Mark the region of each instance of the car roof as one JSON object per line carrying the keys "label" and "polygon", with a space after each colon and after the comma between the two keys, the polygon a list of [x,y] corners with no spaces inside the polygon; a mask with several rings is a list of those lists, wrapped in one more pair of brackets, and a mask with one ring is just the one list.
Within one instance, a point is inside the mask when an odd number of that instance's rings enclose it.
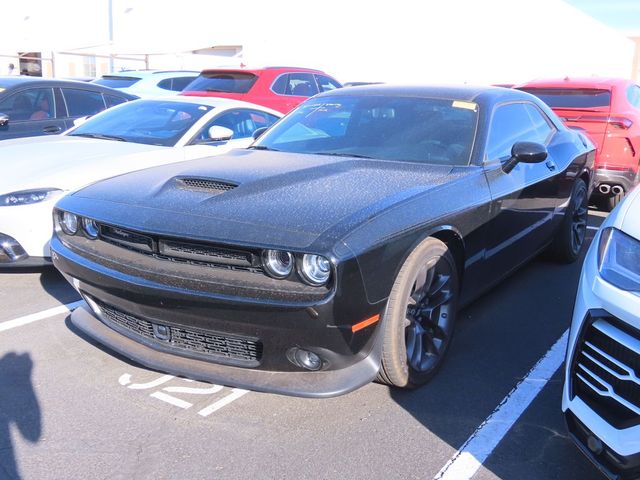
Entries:
{"label": "car roof", "polygon": [[139,101],[156,101],[198,104],[221,108],[235,108],[256,108],[263,111],[269,112],[278,116],[279,118],[283,114],[270,108],[239,100],[219,97],[178,96],[174,96],[165,96],[140,99]]}
{"label": "car roof", "polygon": [[320,94],[319,96],[379,95],[436,98],[483,103],[489,101],[494,102],[512,99],[523,99],[532,100],[536,98],[524,92],[507,88],[492,86],[454,85],[402,85],[380,84],[372,84],[370,85],[356,86],[340,89],[336,89]]}
{"label": "car roof", "polygon": [[232,67],[226,67],[206,69],[202,70],[201,74],[221,72],[241,72],[257,74],[265,71],[278,72],[303,72],[316,73],[326,75],[326,73],[320,70],[302,67],[271,66],[266,67],[251,68],[241,67],[234,68]]}
{"label": "car roof", "polygon": [[178,76],[196,76],[200,73],[199,71],[181,70],[122,70],[124,71],[113,72],[102,75],[101,78],[120,77],[141,78],[140,79],[152,77],[158,77],[169,76],[173,77]]}
{"label": "car roof", "polygon": [[634,83],[627,79],[611,77],[565,77],[563,78],[537,79],[517,85],[513,88],[589,88],[608,89],[613,86],[624,86]]}
{"label": "car roof", "polygon": [[104,86],[87,82],[78,81],[26,76],[0,76],[0,89],[8,91],[13,88],[25,85],[32,87],[72,87],[97,92],[124,97],[130,100],[138,97],[134,95]]}

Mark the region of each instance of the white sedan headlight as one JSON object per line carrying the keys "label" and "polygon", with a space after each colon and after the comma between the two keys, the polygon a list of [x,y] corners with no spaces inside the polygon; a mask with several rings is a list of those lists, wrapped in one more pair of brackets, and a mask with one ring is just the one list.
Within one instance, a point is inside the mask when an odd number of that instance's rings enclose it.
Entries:
{"label": "white sedan headlight", "polygon": [[629,291],[640,291],[640,241],[628,235],[617,229],[609,227],[603,230],[600,239],[598,254],[598,269],[601,277],[608,282],[621,289]]}
{"label": "white sedan headlight", "polygon": [[0,207],[5,206],[27,205],[44,201],[57,194],[63,191],[60,189],[56,189],[50,188],[48,189],[40,189],[19,191],[6,194],[0,196]]}

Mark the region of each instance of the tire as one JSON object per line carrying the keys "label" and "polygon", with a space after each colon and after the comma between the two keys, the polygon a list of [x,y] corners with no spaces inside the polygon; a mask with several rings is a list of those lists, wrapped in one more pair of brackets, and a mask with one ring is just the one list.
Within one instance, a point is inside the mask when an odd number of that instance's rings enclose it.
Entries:
{"label": "tire", "polygon": [[381,364],[378,379],[381,383],[402,388],[415,388],[422,385],[431,379],[441,366],[452,339],[455,324],[459,287],[458,271],[455,261],[446,244],[434,238],[428,238],[415,248],[403,265],[394,282],[383,317],[383,346]]}
{"label": "tire", "polygon": [[562,263],[572,263],[579,257],[585,242],[588,213],[588,208],[587,187],[585,183],[582,179],[577,179],[574,185],[570,201],[561,224],[558,230],[551,246],[551,252],[553,257],[558,261]]}

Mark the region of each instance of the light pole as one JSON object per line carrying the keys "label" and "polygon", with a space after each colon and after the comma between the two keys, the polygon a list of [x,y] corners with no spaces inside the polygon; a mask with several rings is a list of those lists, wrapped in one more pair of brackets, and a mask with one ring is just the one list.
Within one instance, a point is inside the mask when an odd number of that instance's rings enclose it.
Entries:
{"label": "light pole", "polygon": [[109,53],[110,59],[109,63],[110,67],[110,73],[113,72],[114,68],[113,43],[114,38],[113,25],[113,0],[108,0],[108,24],[109,46]]}

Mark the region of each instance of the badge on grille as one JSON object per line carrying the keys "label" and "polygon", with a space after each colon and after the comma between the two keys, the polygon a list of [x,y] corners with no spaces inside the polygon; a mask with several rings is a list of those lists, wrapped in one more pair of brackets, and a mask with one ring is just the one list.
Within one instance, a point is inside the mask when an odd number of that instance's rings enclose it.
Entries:
{"label": "badge on grille", "polygon": [[171,332],[170,327],[164,325],[154,324],[153,325],[153,333],[155,337],[159,340],[164,341],[168,341],[170,340]]}

